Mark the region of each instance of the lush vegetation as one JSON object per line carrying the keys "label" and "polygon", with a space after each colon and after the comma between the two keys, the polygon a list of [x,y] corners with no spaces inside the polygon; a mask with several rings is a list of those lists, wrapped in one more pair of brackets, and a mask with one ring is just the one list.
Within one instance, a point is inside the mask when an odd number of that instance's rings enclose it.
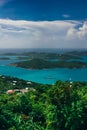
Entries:
{"label": "lush vegetation", "polygon": [[[13,78],[9,76],[0,76],[0,94],[5,93],[7,90],[12,89],[20,89],[31,88],[38,89],[38,85],[40,87],[41,84],[33,82],[27,81],[21,79],[21,80],[17,78]],[[27,83],[30,82],[30,84]],[[15,82],[16,82],[16,83],[15,84]],[[43,86],[44,86],[44,85],[43,84]]]}
{"label": "lush vegetation", "polygon": [[39,59],[33,59],[24,61],[11,64],[12,65],[18,67],[28,68],[33,69],[37,69],[52,68],[87,68],[87,62],[73,61],[49,61],[41,59],[37,58]]}
{"label": "lush vegetation", "polygon": [[[19,80],[20,79],[15,79],[9,77],[5,77],[1,76],[0,79],[0,91],[2,87],[2,90],[0,96],[0,130],[85,130],[87,129],[86,125],[87,121],[87,83],[85,82],[73,82],[65,81],[67,82],[58,81],[53,85],[44,85],[32,83],[32,86],[26,84],[27,81]],[[35,91],[29,91],[28,93],[22,94],[15,93],[11,95],[6,94],[5,91],[10,88],[9,87],[13,89],[13,86],[9,85],[11,84],[13,80],[16,80],[18,82],[16,87],[32,87],[36,88]]]}

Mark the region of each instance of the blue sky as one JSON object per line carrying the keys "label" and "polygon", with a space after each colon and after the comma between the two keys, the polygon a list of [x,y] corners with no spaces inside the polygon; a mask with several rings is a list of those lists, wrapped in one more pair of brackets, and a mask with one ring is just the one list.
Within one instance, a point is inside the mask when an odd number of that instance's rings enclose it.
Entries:
{"label": "blue sky", "polygon": [[0,44],[0,48],[87,48],[87,0],[0,0],[0,37],[1,41]]}
{"label": "blue sky", "polygon": [[[1,12],[0,15],[1,18],[20,19],[31,20],[62,20],[66,19],[77,20],[83,20],[87,19],[87,0],[0,0],[1,1],[3,2],[0,2],[1,3],[0,12]],[[65,14],[68,17],[64,17]]]}

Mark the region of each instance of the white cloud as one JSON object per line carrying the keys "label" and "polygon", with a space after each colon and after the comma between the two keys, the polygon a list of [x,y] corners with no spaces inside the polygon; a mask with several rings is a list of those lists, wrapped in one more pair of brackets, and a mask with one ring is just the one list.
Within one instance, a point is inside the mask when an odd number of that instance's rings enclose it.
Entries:
{"label": "white cloud", "polygon": [[63,14],[62,17],[67,18],[69,18],[71,16],[67,14]]}
{"label": "white cloud", "polygon": [[87,22],[73,21],[75,20],[71,21],[67,20],[68,21],[36,21],[38,22],[32,21],[16,20],[4,19],[0,19],[0,48],[73,48],[79,48],[84,47],[82,48],[87,48],[87,42],[86,44],[87,38]]}
{"label": "white cloud", "polygon": [[[84,22],[82,25],[82,22],[80,27],[76,28],[77,27],[71,28],[69,29],[67,34],[70,38],[71,37],[75,39],[76,38],[83,39],[83,40],[87,38],[87,22]],[[79,26],[79,24],[77,25]]]}

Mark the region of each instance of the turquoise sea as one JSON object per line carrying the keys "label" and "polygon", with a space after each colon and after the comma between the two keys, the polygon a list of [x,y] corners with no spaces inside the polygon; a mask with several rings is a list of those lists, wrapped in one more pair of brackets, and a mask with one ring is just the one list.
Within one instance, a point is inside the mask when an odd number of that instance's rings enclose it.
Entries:
{"label": "turquoise sea", "polygon": [[[51,69],[36,70],[26,69],[10,66],[7,64],[12,63],[19,61],[20,60],[15,59],[17,58],[13,56],[10,56],[10,60],[0,60],[0,75],[3,75],[16,77],[22,79],[36,82],[46,84],[54,84],[57,80],[61,80],[65,81],[71,79],[73,81],[87,81],[87,68],[77,69],[69,69],[65,68],[61,69],[63,68],[59,69],[61,68]],[[83,58],[85,63],[85,60],[87,63],[87,56],[86,56]],[[1,57],[3,57],[2,55]]]}
{"label": "turquoise sea", "polygon": [[80,69],[66,69],[68,68],[60,69],[61,68],[54,69],[50,69],[36,70],[26,69],[10,66],[7,65],[7,64],[15,62],[17,60],[1,60],[0,63],[0,75],[6,75],[20,78],[21,79],[28,80],[40,83],[52,84],[56,82],[57,80],[61,80],[65,81],[71,79],[73,80],[71,81],[87,81],[87,70],[86,68]]}

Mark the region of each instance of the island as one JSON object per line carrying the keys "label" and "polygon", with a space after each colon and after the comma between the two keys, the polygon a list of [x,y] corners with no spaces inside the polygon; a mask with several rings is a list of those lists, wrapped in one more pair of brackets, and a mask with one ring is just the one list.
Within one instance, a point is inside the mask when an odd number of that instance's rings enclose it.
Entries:
{"label": "island", "polygon": [[79,57],[79,52],[76,51],[74,55],[74,52],[69,52],[60,54],[60,53],[45,52],[31,52],[17,53],[6,53],[2,55],[7,56],[14,56],[18,57],[18,59],[24,58],[22,59],[26,58],[24,59],[28,58],[30,59],[34,58],[38,58],[48,60],[54,59],[63,60],[67,60],[71,59],[75,60],[76,59],[81,59],[80,55]]}
{"label": "island", "polygon": [[87,68],[87,62],[75,61],[64,61],[66,60],[54,61],[47,60],[36,58],[38,59],[33,59],[19,62],[10,64],[12,66],[20,67],[30,69],[43,69],[58,68]]}

